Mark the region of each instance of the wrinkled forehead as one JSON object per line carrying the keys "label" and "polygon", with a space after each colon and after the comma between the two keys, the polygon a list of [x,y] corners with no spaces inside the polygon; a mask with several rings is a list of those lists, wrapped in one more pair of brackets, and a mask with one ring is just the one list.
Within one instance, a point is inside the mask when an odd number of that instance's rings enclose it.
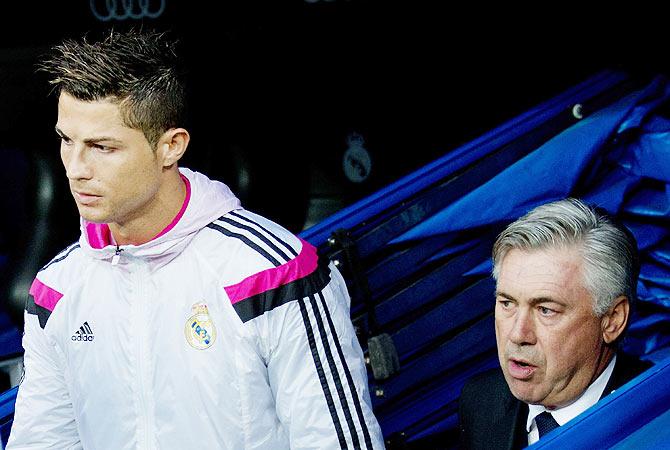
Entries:
{"label": "wrinkled forehead", "polygon": [[525,295],[536,295],[540,292],[562,292],[566,290],[582,289],[584,285],[583,272],[583,259],[579,251],[574,248],[556,247],[546,247],[548,248],[530,250],[512,249],[502,258],[497,284],[498,289],[516,290]]}

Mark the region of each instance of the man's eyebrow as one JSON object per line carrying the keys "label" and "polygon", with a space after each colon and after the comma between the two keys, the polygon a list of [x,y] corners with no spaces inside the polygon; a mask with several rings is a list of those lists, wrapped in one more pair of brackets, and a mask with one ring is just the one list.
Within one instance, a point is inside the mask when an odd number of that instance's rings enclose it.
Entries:
{"label": "man's eyebrow", "polygon": [[512,296],[501,291],[496,291],[496,297],[502,297],[511,301],[516,301],[516,299]]}
{"label": "man's eyebrow", "polygon": [[552,303],[563,306],[567,306],[565,302],[562,301],[552,297],[535,297],[537,298],[533,298],[529,299],[529,304],[534,305],[546,303]]}
{"label": "man's eyebrow", "polygon": [[[95,137],[86,139],[85,138],[84,143],[88,145],[92,144],[96,144],[100,142],[107,142],[115,144],[121,144],[124,142],[112,137],[102,136],[99,137]],[[55,130],[58,135],[62,138],[68,138],[68,136],[60,130],[58,126],[55,126]]]}
{"label": "man's eyebrow", "polygon": [[85,139],[83,142],[88,145],[92,144],[96,144],[101,142],[105,142],[119,145],[123,142],[115,138],[104,136],[100,136],[102,137],[96,137]]}
{"label": "man's eyebrow", "polygon": [[[535,297],[528,300],[529,303],[534,306],[535,305],[545,303],[553,303],[564,306],[567,306],[565,302],[556,299],[551,297]],[[513,301],[517,301],[516,298],[502,291],[496,291],[496,297],[502,297],[508,300]]]}

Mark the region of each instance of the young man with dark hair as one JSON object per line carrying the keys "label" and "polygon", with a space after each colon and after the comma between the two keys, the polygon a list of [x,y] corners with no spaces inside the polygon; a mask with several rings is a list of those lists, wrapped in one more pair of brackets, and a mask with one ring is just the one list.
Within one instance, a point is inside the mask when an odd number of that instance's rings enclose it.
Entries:
{"label": "young man with dark hair", "polygon": [[81,217],[81,237],[40,270],[31,287],[25,314],[25,376],[20,388],[8,448],[218,448],[222,449],[343,448],[384,448],[381,433],[371,408],[364,359],[349,316],[349,299],[343,279],[333,265],[319,263],[315,248],[271,221],[243,209],[225,185],[177,165],[188,146],[190,136],[183,124],[184,85],[178,72],[174,43],[159,33],[111,32],[101,42],[67,41],[58,46],[40,68],[49,74],[59,98],[56,131],[61,140],[61,155],[70,187]]}

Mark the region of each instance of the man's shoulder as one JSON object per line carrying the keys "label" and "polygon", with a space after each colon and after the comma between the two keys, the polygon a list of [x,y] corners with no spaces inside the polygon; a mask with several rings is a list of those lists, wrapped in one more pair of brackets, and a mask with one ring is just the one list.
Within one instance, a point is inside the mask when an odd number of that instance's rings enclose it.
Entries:
{"label": "man's shoulder", "polygon": [[486,390],[492,390],[497,389],[498,386],[503,385],[507,386],[503,373],[499,368],[493,368],[477,374],[469,378],[464,385],[463,390],[475,390],[479,391]]}
{"label": "man's shoulder", "polygon": [[81,272],[84,266],[83,262],[84,256],[78,243],[73,243],[60,252],[38,271],[29,289],[29,295],[26,299],[25,309],[28,314],[33,314],[37,316],[43,329],[52,312],[71,286],[81,277]]}
{"label": "man's shoulder", "polygon": [[622,352],[618,352],[617,355],[617,362],[614,370],[622,370],[625,375],[634,377],[651,367],[653,363],[641,359],[637,356]]}
{"label": "man's shoulder", "polygon": [[305,246],[305,242],[278,224],[264,217],[242,209],[237,209],[224,214],[206,226],[198,235],[194,243],[200,253],[213,267],[215,271],[226,278],[225,282],[235,282],[255,273],[283,266],[298,258]]}
{"label": "man's shoulder", "polygon": [[496,368],[485,371],[474,376],[466,381],[461,392],[461,403],[466,403],[470,401],[476,402],[478,405],[499,404],[501,400],[509,400],[511,394],[502,372],[499,368]]}
{"label": "man's shoulder", "polygon": [[237,209],[222,215],[207,225],[199,235],[197,242],[200,246],[209,248],[214,251],[208,253],[208,257],[212,259],[225,259],[233,256],[232,251],[237,252],[233,255],[237,258],[242,257],[247,260],[256,260],[260,263],[269,263],[276,266],[295,258],[299,253],[302,246],[302,241],[292,233],[271,220],[243,209]]}
{"label": "man's shoulder", "polygon": [[521,430],[525,419],[525,405],[514,397],[509,389],[501,370],[497,368],[476,375],[469,379],[463,387],[459,401],[459,419],[461,431],[461,445],[466,448],[509,448],[514,441],[521,445],[524,436]]}
{"label": "man's shoulder", "polygon": [[201,233],[196,244],[200,255],[206,259],[243,321],[248,321],[274,308],[321,291],[331,281],[331,273],[324,260],[319,261],[317,249],[309,243],[301,239],[275,223],[263,217],[244,210],[235,210],[220,217],[207,227],[212,232]]}
{"label": "man's shoulder", "polygon": [[42,272],[48,269],[52,268],[52,270],[59,268],[65,267],[70,264],[75,264],[81,261],[78,258],[84,254],[81,250],[79,241],[75,241],[60,251],[46,264],[41,268],[39,272]]}
{"label": "man's shoulder", "polygon": [[59,252],[46,264],[37,272],[36,278],[47,284],[63,289],[67,287],[70,279],[79,277],[85,260],[84,252],[81,250],[79,242],[75,242]]}
{"label": "man's shoulder", "polygon": [[635,356],[621,352],[617,353],[617,360],[611,377],[603,394],[603,396],[609,394],[651,367],[653,365],[651,362],[642,360]]}

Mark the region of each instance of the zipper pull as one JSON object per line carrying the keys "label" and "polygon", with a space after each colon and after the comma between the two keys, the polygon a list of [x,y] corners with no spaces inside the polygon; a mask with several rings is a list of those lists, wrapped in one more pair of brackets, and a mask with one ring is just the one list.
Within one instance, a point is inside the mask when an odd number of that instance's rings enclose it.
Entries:
{"label": "zipper pull", "polygon": [[122,248],[121,250],[118,244],[117,247],[115,254],[112,258],[111,264],[113,265],[117,265],[120,259],[121,252],[124,250]]}

